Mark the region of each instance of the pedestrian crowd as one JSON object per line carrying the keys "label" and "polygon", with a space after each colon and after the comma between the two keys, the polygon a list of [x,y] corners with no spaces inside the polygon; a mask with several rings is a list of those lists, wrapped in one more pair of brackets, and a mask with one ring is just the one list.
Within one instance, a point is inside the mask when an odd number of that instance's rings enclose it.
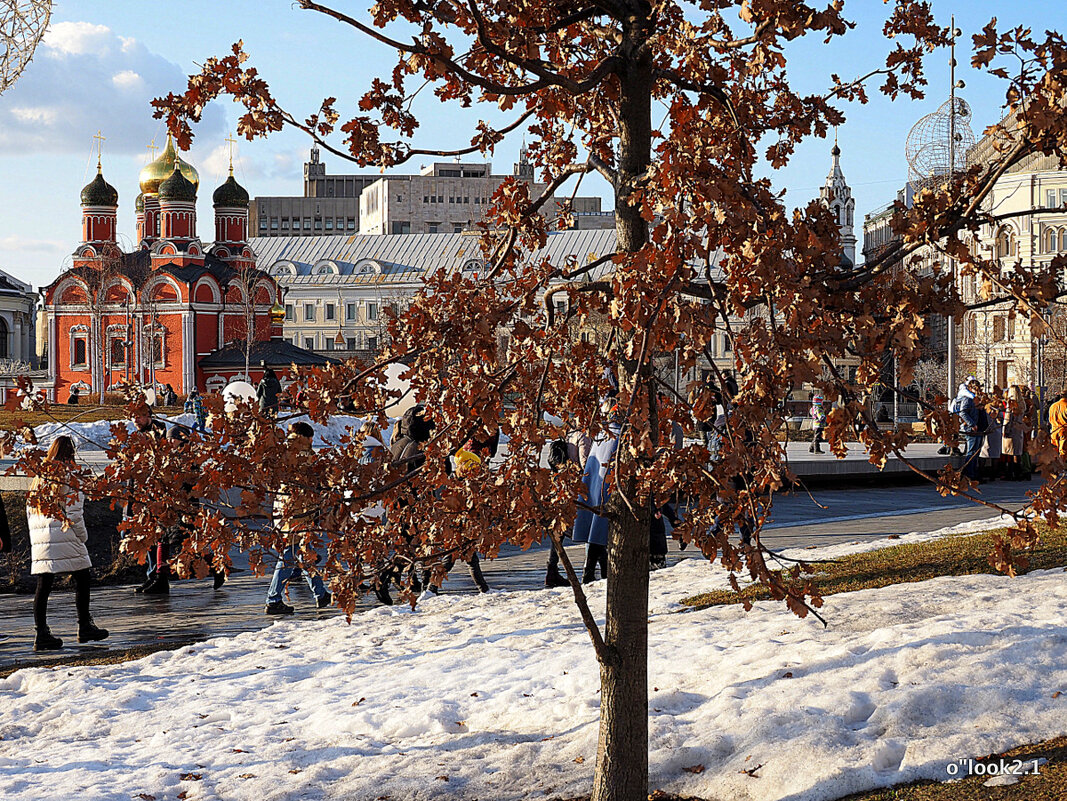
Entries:
{"label": "pedestrian crowd", "polygon": [[[974,376],[968,376],[959,386],[956,396],[950,403],[948,410],[959,417],[959,431],[963,438],[962,471],[968,478],[980,483],[997,480],[1026,481],[1031,480],[1033,468],[1027,448],[1039,425],[1038,405],[1034,393],[1028,387],[1014,385],[1005,390],[995,385],[989,393],[984,392],[980,381]],[[1051,434],[1061,453],[1067,456],[1067,392],[1050,410]],[[1057,414],[1063,415],[1063,424],[1059,426],[1053,421]]]}
{"label": "pedestrian crowd", "polygon": [[[541,462],[554,472],[570,468],[581,471],[584,490],[568,539],[585,546],[585,560],[575,575],[583,584],[609,578],[608,514],[619,433],[618,384],[612,363],[604,370],[600,425],[595,436],[574,428],[547,444]],[[1029,480],[1032,469],[1026,446],[1038,426],[1038,408],[1033,392],[1020,385],[985,393],[979,381],[971,375],[961,384],[949,410],[959,416],[964,448],[960,455],[964,474],[975,480]],[[32,504],[27,508],[32,548],[32,573],[39,577],[34,604],[35,650],[58,650],[63,642],[52,634],[47,623],[47,603],[56,575],[71,574],[75,588],[79,643],[106,639],[108,631],[95,625],[89,611],[89,560],[82,494],[68,487],[59,488],[67,498],[63,519],[54,518]],[[312,592],[316,609],[330,608],[334,599],[323,576],[321,547],[331,526],[319,515],[299,510],[283,484],[273,496],[272,523],[282,540],[263,608],[267,615],[291,615],[296,609],[286,602],[289,584],[302,578]],[[381,438],[367,437],[363,460],[410,476],[411,494],[371,513],[388,525],[392,514],[420,497],[419,472],[427,461],[426,446],[435,427],[430,408],[420,403],[408,409]],[[428,597],[439,593],[443,577],[462,560],[480,593],[490,591],[471,539],[466,545],[438,554],[416,548],[414,557],[389,559],[364,585],[384,604],[391,604],[394,587]],[[186,480],[174,496],[184,511],[180,522],[160,532],[146,552],[146,579],[135,591],[147,596],[168,595],[174,574],[173,561],[191,535],[199,499],[194,497],[192,478]],[[738,391],[735,379],[729,377],[711,391],[710,413],[696,425],[712,463],[719,460],[727,430],[749,443],[755,436],[733,419],[733,399]],[[181,447],[209,427],[203,400],[194,388],[185,401],[183,410],[194,417],[192,425],[166,427],[145,404],[133,414],[133,435]],[[498,454],[500,430],[484,426],[446,456],[445,473],[461,479],[477,472]],[[665,567],[670,529],[681,524],[684,508],[676,496],[665,503],[648,498],[649,570]],[[256,391],[255,401],[262,415],[275,419],[285,395],[276,374],[267,367]],[[832,402],[813,392],[810,407],[813,434],[809,451],[820,454]],[[307,422],[293,422],[288,427],[286,444],[303,459],[314,460],[314,429]],[[1048,411],[1052,441],[1067,458],[1067,391]],[[563,541],[552,541],[544,582],[546,587],[568,586],[570,582],[560,569]],[[74,443],[65,434],[53,440],[45,462],[74,462]],[[755,521],[743,516],[737,524],[742,548],[751,546]],[[663,436],[664,447],[682,448],[683,431],[676,423]],[[222,589],[227,577],[208,554],[213,589]],[[731,490],[747,489],[752,476],[738,475],[729,480]],[[413,544],[418,532],[399,530],[400,540]],[[170,387],[164,396],[171,406],[178,402]],[[0,506],[0,535],[8,529]],[[131,499],[124,513],[134,512],[136,501]]]}

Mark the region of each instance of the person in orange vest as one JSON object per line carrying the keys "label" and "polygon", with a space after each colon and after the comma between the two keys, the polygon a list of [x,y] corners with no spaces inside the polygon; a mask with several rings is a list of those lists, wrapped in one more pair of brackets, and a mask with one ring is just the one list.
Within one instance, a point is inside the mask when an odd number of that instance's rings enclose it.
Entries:
{"label": "person in orange vest", "polygon": [[1067,457],[1067,392],[1064,392],[1056,402],[1049,408],[1049,420],[1052,442],[1057,448],[1061,456]]}

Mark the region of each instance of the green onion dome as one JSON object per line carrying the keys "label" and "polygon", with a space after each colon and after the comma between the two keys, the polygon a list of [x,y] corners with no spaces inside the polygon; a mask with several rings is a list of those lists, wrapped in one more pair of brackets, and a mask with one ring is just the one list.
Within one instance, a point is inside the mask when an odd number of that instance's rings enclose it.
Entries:
{"label": "green onion dome", "polygon": [[248,192],[238,184],[232,174],[231,174],[226,181],[215,190],[213,194],[213,205],[216,207],[231,207],[246,208],[249,206],[250,198]]}
{"label": "green onion dome", "polygon": [[118,191],[104,180],[102,173],[98,170],[96,178],[82,189],[80,197],[82,206],[93,206],[114,207],[118,206]]}
{"label": "green onion dome", "polygon": [[158,196],[161,202],[170,201],[177,201],[196,202],[196,186],[184,176],[177,162],[170,176],[158,186]]}

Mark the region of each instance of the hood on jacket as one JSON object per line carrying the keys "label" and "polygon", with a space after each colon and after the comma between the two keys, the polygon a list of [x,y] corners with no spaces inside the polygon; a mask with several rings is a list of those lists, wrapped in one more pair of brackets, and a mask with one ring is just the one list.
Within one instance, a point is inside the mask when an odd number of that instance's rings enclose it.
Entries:
{"label": "hood on jacket", "polygon": [[973,400],[975,398],[975,394],[967,387],[966,383],[961,383],[958,390],[957,397],[965,397],[969,398]]}

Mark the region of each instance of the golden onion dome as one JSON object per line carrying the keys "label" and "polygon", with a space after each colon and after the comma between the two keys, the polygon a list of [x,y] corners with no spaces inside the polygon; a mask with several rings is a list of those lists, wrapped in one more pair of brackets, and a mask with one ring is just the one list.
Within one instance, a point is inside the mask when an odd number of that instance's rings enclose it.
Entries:
{"label": "golden onion dome", "polygon": [[168,133],[166,146],[162,154],[143,168],[140,173],[139,178],[141,192],[146,195],[157,195],[160,183],[170,177],[174,169],[175,159],[177,159],[181,174],[197,189],[199,185],[199,176],[197,170],[191,165],[178,157],[178,152],[174,144],[172,136]]}

